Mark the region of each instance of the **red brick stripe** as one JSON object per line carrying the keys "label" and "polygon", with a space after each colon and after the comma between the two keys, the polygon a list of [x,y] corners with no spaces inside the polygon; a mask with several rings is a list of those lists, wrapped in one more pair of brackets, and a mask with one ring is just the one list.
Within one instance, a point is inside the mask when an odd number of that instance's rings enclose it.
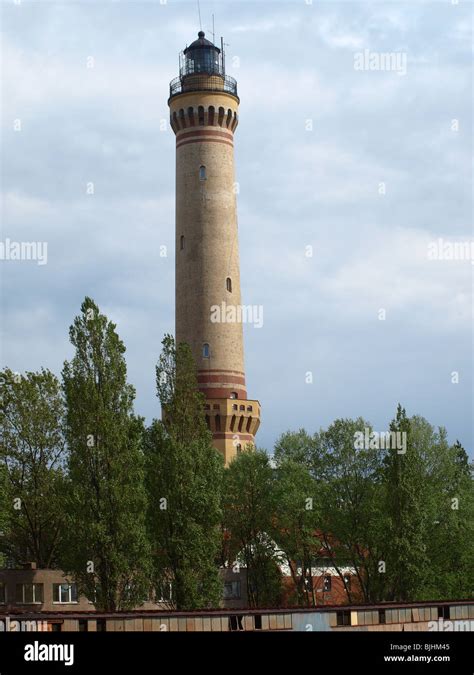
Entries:
{"label": "red brick stripe", "polygon": [[233,139],[233,134],[227,131],[209,130],[192,130],[188,131],[179,132],[177,136],[177,143],[185,139],[185,138],[201,136],[212,136],[228,138],[232,141]]}
{"label": "red brick stripe", "polygon": [[232,383],[238,384],[245,385],[245,377],[225,374],[218,375],[202,374],[198,373],[197,380],[198,378],[198,383],[209,383],[213,382]]}
{"label": "red brick stripe", "polygon": [[185,140],[181,142],[177,143],[176,148],[189,144],[196,143],[201,143],[205,142],[208,143],[210,142],[226,144],[232,148],[234,147],[233,143],[227,140],[214,138],[210,137],[202,137],[194,139]]}
{"label": "red brick stripe", "polygon": [[243,440],[253,440],[253,435],[249,434],[244,434],[237,432],[213,432],[213,439],[231,439],[238,435],[238,441]]}
{"label": "red brick stripe", "polygon": [[214,369],[210,368],[212,369],[199,369],[198,371],[198,375],[203,374],[225,373],[232,375],[240,375],[245,376],[245,373],[243,371],[239,371],[223,369]]}
{"label": "red brick stripe", "polygon": [[[207,399],[226,399],[235,400],[236,403],[247,400],[247,393],[246,389],[239,389],[234,385],[230,385],[226,387],[214,388],[210,388],[201,385],[197,387],[204,394]],[[235,390],[239,395],[243,394],[243,399],[230,399],[230,393]]]}

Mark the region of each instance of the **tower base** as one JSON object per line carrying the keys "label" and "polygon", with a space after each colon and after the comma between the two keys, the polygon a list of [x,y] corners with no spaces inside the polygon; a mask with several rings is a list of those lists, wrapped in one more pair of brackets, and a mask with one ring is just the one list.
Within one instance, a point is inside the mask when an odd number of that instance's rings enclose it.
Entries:
{"label": "tower base", "polygon": [[207,425],[213,435],[214,447],[222,453],[226,466],[242,451],[249,445],[254,445],[254,438],[260,425],[260,405],[258,401],[254,400],[222,398],[206,399],[204,408]]}

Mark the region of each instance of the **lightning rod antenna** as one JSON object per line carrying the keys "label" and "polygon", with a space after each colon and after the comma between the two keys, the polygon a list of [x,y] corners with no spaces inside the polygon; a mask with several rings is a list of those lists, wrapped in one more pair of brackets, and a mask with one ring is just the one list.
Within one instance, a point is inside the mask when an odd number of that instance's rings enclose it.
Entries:
{"label": "lightning rod antenna", "polygon": [[202,32],[202,24],[201,17],[200,4],[199,0],[197,0],[197,4],[199,20],[200,29]]}

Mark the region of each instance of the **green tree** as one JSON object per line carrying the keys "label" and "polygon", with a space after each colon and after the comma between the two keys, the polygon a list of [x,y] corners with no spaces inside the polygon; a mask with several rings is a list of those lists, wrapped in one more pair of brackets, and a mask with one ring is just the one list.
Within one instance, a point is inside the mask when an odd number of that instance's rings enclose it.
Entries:
{"label": "green tree", "polygon": [[417,599],[442,599],[471,597],[474,585],[474,505],[472,480],[470,474],[467,454],[458,441],[453,446],[448,443],[446,430],[442,428],[435,430],[425,419],[413,416],[410,420],[412,435],[416,439],[424,460],[425,508],[427,513],[426,538],[426,551],[429,562],[421,585],[417,593]]}
{"label": "green tree", "polygon": [[[314,525],[326,556],[337,571],[345,586],[349,601],[379,602],[385,600],[415,600],[471,597],[474,584],[474,507],[473,474],[466,452],[459,443],[449,445],[445,428],[436,429],[420,416],[408,418],[404,409],[398,405],[396,419],[390,424],[390,434],[399,434],[400,448],[376,442],[369,423],[360,418],[356,420],[336,420],[330,427],[311,436],[304,430],[284,433],[275,446],[276,464],[297,463],[302,475],[281,486],[275,512],[282,521],[286,514],[291,520],[293,498],[298,505],[299,484],[307,471],[315,485],[317,513]],[[289,531],[288,541],[280,539],[279,546],[295,558],[297,549],[290,536],[297,537],[300,525],[296,521]],[[358,583],[347,586],[344,570],[348,566],[355,572]],[[363,444],[355,443],[357,436],[365,438]],[[279,515],[278,503],[287,504]]]}
{"label": "green tree", "polygon": [[[383,490],[381,484],[381,471],[383,463],[383,455],[379,448],[372,447],[364,441],[372,434],[371,425],[362,418],[337,420],[326,430],[318,434],[319,455],[322,459],[319,464],[318,487],[322,507],[320,525],[325,553],[335,568],[344,586],[349,601],[377,602],[383,597],[385,578],[380,572],[380,561],[384,559],[386,518],[383,509]],[[358,582],[347,585],[347,567],[352,570]],[[358,441],[363,436],[364,442]]]}
{"label": "green tree", "polygon": [[57,555],[64,518],[64,511],[62,501],[64,494],[64,477],[65,443],[63,432],[64,412],[60,383],[50,371],[28,372],[23,375],[13,372],[7,368],[0,373],[2,396],[0,407],[0,426],[2,433],[0,448],[2,464],[3,529],[2,548],[5,557],[16,565],[33,560],[41,569],[57,565]]}
{"label": "green tree", "polygon": [[278,546],[284,553],[296,591],[295,604],[316,605],[312,571],[314,566],[318,564],[317,557],[322,546],[318,533],[318,525],[320,525],[320,507],[316,483],[305,466],[291,460],[284,460],[275,468],[273,486],[273,502],[274,512],[269,532]]}
{"label": "green tree", "polygon": [[67,508],[68,516],[67,535],[63,552],[63,566],[74,578],[80,590],[102,610],[113,611],[132,607],[143,602],[149,591],[149,550],[145,528],[146,495],[144,484],[144,459],[141,444],[144,422],[133,414],[134,389],[126,380],[125,348],[115,329],[115,325],[99,312],[99,308],[90,298],[86,298],[70,330],[70,339],[75,351],[72,361],[64,363],[63,384],[66,406],[66,434],[69,452],[69,478]]}
{"label": "green tree", "polygon": [[281,602],[282,588],[281,574],[277,565],[283,561],[270,535],[274,510],[274,475],[268,455],[263,450],[247,450],[236,457],[225,471],[223,498],[224,510],[224,527],[228,541],[228,564],[232,565],[236,562],[247,569],[247,596],[250,607],[269,606],[276,606]]}
{"label": "green tree", "polygon": [[198,390],[195,364],[189,346],[185,344],[176,345],[173,338],[167,334],[163,341],[163,350],[156,369],[157,393],[161,401],[163,421],[154,421],[146,433],[145,443],[149,505],[147,522],[153,549],[154,577],[157,588],[171,582],[173,604],[179,609],[190,609],[219,606],[222,596],[222,585],[217,562],[220,544],[221,494],[223,467],[222,457],[212,445],[212,436],[206,425],[204,415],[204,397]]}
{"label": "green tree", "polygon": [[307,433],[305,429],[301,429],[297,432],[288,431],[282,434],[276,442],[274,450],[274,457],[276,462],[280,464],[287,460],[306,468],[313,474],[318,464],[318,442],[317,435],[313,436]]}
{"label": "green tree", "polygon": [[426,462],[423,453],[423,445],[404,409],[399,403],[396,418],[390,423],[390,431],[404,435],[405,452],[392,449],[385,455],[384,478],[386,493],[386,511],[389,519],[388,540],[388,549],[386,558],[388,594],[386,600],[407,601],[416,599],[425,580],[429,565],[426,547],[429,518],[429,488],[426,478]]}

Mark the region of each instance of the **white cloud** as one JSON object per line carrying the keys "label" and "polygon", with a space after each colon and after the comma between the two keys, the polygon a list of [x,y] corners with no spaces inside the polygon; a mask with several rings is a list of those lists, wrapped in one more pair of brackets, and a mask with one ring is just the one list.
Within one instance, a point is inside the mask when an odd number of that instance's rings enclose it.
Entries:
{"label": "white cloud", "polygon": [[[470,222],[470,52],[466,14],[437,2],[398,6],[384,3],[238,3],[227,3],[225,15],[218,17],[217,34],[227,36],[228,73],[238,79],[242,118],[236,139],[241,265],[244,302],[264,303],[265,328],[245,331],[249,395],[260,395],[265,418],[259,435],[269,447],[280,429],[304,425],[313,428],[338,416],[363,414],[378,425],[387,420],[398,397],[469,444],[469,399],[464,389],[443,388],[444,377],[455,360],[467,388],[472,374],[470,312],[471,270],[466,264],[428,261],[425,256],[427,242],[437,237],[462,236]],[[138,411],[149,418],[160,413],[154,393],[154,366],[163,333],[172,329],[174,306],[174,139],[171,130],[159,131],[160,120],[167,117],[168,82],[177,75],[178,52],[196,37],[196,10],[191,3],[56,3],[51,2],[5,9],[3,58],[4,226],[6,235],[48,241],[48,266],[2,265],[3,360],[16,369],[50,366],[58,372],[70,352],[67,330],[85,294],[93,296],[116,323],[126,344],[130,378],[138,387]],[[407,49],[408,74],[354,72],[352,52],[365,48],[385,50]],[[92,176],[98,190],[92,199],[85,198],[84,185]],[[303,373],[315,368],[315,388],[304,387]],[[460,132],[454,136],[449,127],[453,116],[460,119]],[[203,22],[208,34],[210,7],[203,4]],[[21,117],[23,132],[12,132],[12,119]],[[387,306],[386,324],[377,320],[377,309]],[[387,183],[387,197],[377,195],[379,180]],[[169,246],[169,258],[159,259],[159,245]],[[95,55],[95,69],[85,68],[88,55]],[[305,257],[306,244],[314,245],[314,258]],[[313,120],[313,132],[305,132],[306,119]],[[240,68],[233,68],[233,55],[240,57]],[[385,372],[390,372],[390,387],[383,382]],[[277,377],[275,363],[285,370]],[[285,387],[284,404],[278,394]]]}

